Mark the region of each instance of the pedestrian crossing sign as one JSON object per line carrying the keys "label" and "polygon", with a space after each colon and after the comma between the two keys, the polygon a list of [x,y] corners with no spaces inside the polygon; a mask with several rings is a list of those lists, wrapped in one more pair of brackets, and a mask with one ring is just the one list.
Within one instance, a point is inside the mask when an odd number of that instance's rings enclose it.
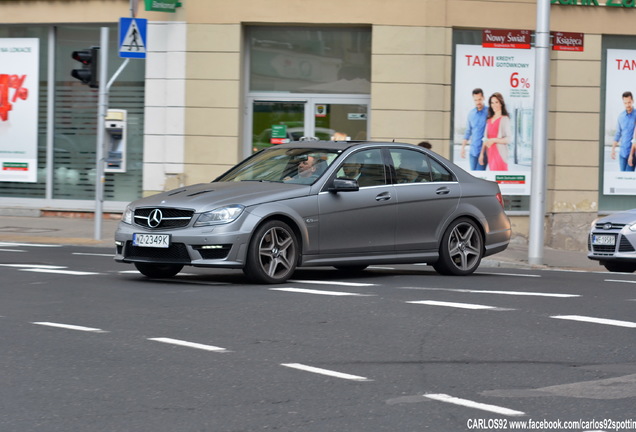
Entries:
{"label": "pedestrian crossing sign", "polygon": [[119,57],[124,58],[135,58],[146,59],[146,53],[147,19],[131,18],[127,18],[121,17],[119,24]]}

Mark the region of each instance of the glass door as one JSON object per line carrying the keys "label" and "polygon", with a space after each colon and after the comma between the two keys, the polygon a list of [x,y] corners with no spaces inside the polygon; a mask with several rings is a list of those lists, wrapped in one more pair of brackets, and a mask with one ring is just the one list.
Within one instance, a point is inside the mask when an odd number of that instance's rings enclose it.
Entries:
{"label": "glass door", "polygon": [[305,111],[306,101],[277,101],[255,100],[252,103],[252,129],[251,152],[253,153],[276,144],[280,144],[299,139],[300,137],[305,136]]}
{"label": "glass door", "polygon": [[330,101],[326,100],[324,101],[317,99],[313,104],[313,114],[314,132],[313,136],[327,140],[331,139],[338,140],[367,140],[368,114],[368,103],[350,103]]}
{"label": "glass door", "polygon": [[290,98],[252,97],[248,98],[249,109],[247,113],[246,126],[246,138],[245,156],[271,146],[298,140],[303,137],[315,137],[321,140],[362,140],[367,139],[369,98],[343,98],[324,96],[309,95],[305,98]]}

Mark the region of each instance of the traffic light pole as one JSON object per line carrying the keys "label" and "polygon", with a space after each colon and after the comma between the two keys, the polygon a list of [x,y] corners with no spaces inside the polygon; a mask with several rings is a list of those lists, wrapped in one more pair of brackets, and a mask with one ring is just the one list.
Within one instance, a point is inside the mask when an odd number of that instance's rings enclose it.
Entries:
{"label": "traffic light pole", "polygon": [[108,38],[109,31],[108,27],[101,27],[100,38],[98,84],[98,110],[96,130],[97,139],[96,150],[96,169],[95,208],[94,240],[101,240],[105,178],[105,155],[104,157],[106,135],[105,124],[109,103],[108,99],[110,87],[128,64],[130,59],[127,58],[121,65],[109,81],[106,81],[108,70]]}
{"label": "traffic light pole", "polygon": [[94,240],[101,240],[103,212],[104,190],[105,176],[104,163],[105,121],[108,105],[108,90],[109,86],[105,79],[107,75],[108,67],[108,37],[109,31],[108,27],[102,27],[100,34],[99,86],[98,103],[98,112],[96,130],[97,135],[96,154],[96,205],[94,218],[95,222],[94,231]]}

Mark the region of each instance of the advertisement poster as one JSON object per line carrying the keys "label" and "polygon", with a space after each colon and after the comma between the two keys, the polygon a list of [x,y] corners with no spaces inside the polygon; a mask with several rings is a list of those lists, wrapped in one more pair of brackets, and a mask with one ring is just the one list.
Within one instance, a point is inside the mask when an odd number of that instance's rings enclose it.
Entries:
{"label": "advertisement poster", "polygon": [[[630,123],[632,128],[619,127],[619,119],[625,115],[626,108],[623,94],[628,91],[632,93],[632,101],[636,96],[636,50],[624,50],[608,49],[607,54],[606,77],[606,94],[604,136],[602,140],[603,150],[602,166],[603,178],[603,194],[608,195],[636,195],[636,172],[634,172],[634,165],[630,166],[625,159],[628,155],[633,137],[634,119],[636,115],[632,111]],[[615,140],[617,144],[612,152]]]}
{"label": "advertisement poster", "polygon": [[[504,195],[530,195],[531,180],[532,142],[534,101],[535,49],[485,48],[478,45],[457,45],[455,64],[455,97],[454,101],[453,162],[477,177],[496,181]],[[485,170],[473,169],[470,161],[472,140],[472,153],[480,152],[479,146],[483,143],[468,125],[468,117],[476,106],[472,93],[475,88],[482,88],[486,110],[490,98],[495,92],[500,93],[508,113],[507,128],[509,134],[507,146],[498,145],[496,150],[501,160],[498,164],[492,157],[494,162],[484,161]],[[462,146],[467,132],[475,135],[470,139],[462,152]],[[485,151],[487,159],[489,153]]]}
{"label": "advertisement poster", "polygon": [[39,38],[0,38],[0,181],[11,182],[37,182],[38,112],[39,68]]}

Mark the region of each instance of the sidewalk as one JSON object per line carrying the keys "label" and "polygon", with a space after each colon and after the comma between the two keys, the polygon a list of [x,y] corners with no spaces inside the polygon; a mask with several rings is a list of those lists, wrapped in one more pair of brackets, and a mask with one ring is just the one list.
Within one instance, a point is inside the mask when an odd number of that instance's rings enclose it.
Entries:
{"label": "sidewalk", "polygon": [[99,240],[95,240],[95,222],[93,218],[75,217],[54,217],[44,216],[40,217],[18,216],[0,216],[0,242],[21,243],[33,243],[66,244],[91,246],[114,247],[114,234],[119,220],[103,218]]}
{"label": "sidewalk", "polygon": [[[119,221],[112,219],[103,219],[99,241],[95,239],[95,222],[92,218],[72,217],[55,217],[47,216],[37,217],[19,216],[0,216],[0,242],[23,243],[67,244],[89,246],[114,247],[114,232]],[[599,263],[588,259],[585,251],[573,251],[544,248],[543,253],[543,265],[528,265],[528,246],[524,239],[515,238],[504,252],[483,259],[481,267],[535,268],[555,268],[590,271],[606,271]]]}

